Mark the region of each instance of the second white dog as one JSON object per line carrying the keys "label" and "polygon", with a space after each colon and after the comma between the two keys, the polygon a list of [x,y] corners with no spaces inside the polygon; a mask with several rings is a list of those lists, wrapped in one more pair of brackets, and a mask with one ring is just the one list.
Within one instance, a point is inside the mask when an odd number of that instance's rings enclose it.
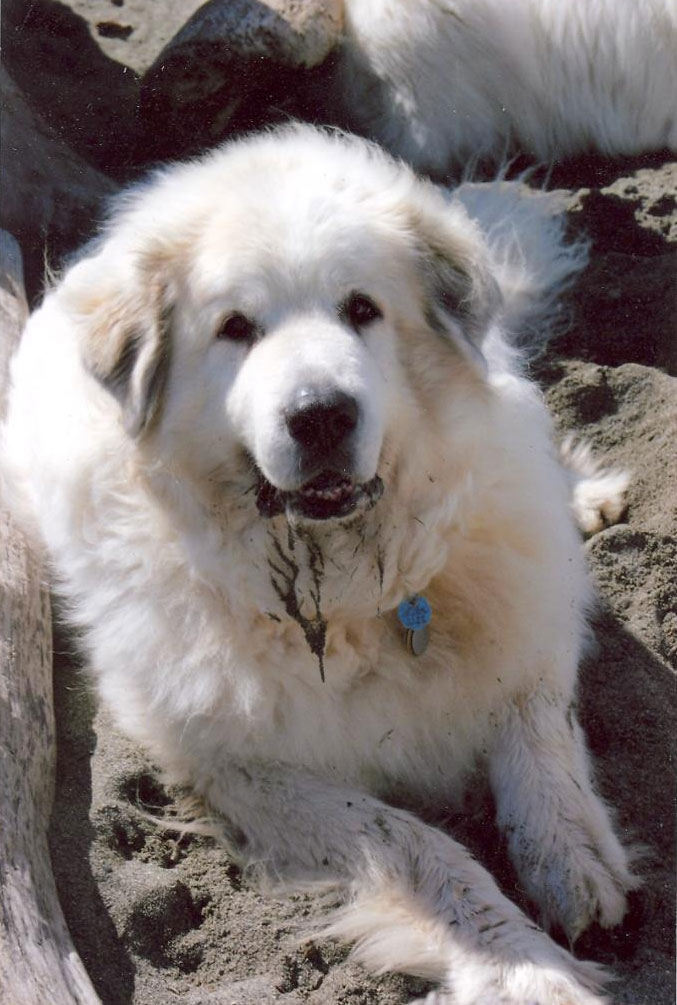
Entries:
{"label": "second white dog", "polygon": [[628,155],[665,148],[677,151],[677,4],[672,0],[382,0],[345,0],[345,36],[340,73],[341,99],[353,124],[416,166],[441,175],[483,158],[500,161],[521,150],[543,163],[592,151],[607,155]]}

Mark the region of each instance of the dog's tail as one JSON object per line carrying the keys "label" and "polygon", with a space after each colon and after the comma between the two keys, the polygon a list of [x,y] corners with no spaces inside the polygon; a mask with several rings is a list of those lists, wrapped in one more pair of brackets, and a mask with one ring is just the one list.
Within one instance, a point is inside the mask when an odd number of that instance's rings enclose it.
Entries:
{"label": "dog's tail", "polygon": [[584,239],[568,240],[566,232],[566,192],[534,190],[521,181],[498,180],[490,183],[463,183],[452,193],[452,198],[459,201],[483,231],[489,248],[494,272],[502,292],[504,303],[501,325],[512,344],[531,354],[537,354],[552,336],[567,329],[571,322],[571,312],[562,296],[587,264],[589,245]]}
{"label": "dog's tail", "polygon": [[588,536],[620,521],[627,506],[627,491],[631,482],[631,474],[624,469],[607,467],[593,456],[591,449],[585,442],[575,442],[572,436],[566,436],[560,447],[560,457],[571,486],[572,505],[579,527]]}

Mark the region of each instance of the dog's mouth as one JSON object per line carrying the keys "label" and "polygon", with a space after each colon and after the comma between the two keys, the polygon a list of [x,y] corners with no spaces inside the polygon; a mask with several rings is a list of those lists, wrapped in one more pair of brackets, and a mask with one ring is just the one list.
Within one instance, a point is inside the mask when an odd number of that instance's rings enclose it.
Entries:
{"label": "dog's mouth", "polygon": [[383,492],[383,483],[378,474],[368,482],[356,484],[343,473],[329,470],[322,472],[295,491],[283,491],[276,488],[259,472],[259,482],[256,499],[259,511],[263,517],[271,517],[284,513],[293,517],[314,520],[344,519],[352,514],[359,508],[371,508],[380,498]]}

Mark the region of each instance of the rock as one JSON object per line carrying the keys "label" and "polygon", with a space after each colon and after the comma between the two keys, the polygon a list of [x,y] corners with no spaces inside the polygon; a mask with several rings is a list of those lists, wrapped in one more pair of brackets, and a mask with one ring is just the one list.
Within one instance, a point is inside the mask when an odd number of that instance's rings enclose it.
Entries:
{"label": "rock", "polygon": [[272,59],[284,66],[313,68],[325,60],[338,40],[341,20],[340,5],[336,0],[269,0],[264,4],[250,0],[211,0],[199,9],[172,41],[169,48],[175,52],[183,48],[185,52],[192,46],[214,43],[248,59]]}
{"label": "rock", "polygon": [[0,224],[16,236],[24,251],[27,295],[32,302],[42,289],[46,263],[57,269],[64,256],[90,237],[102,215],[104,200],[115,193],[117,186],[73,153],[29,105],[15,83],[4,70],[0,70],[3,110],[0,126],[1,132],[0,161],[3,183],[3,193]]}
{"label": "rock", "polygon": [[100,49],[109,57],[129,67],[141,77],[153,63],[161,51],[180,30],[185,23],[204,2],[204,0],[164,0],[160,3],[144,0],[67,0],[68,6],[88,23],[90,32]]}
{"label": "rock", "polygon": [[54,0],[2,0],[3,63],[30,105],[74,152],[94,167],[117,178],[127,178],[131,175],[138,88],[138,80],[133,71],[104,55],[92,37],[86,22],[65,5]]}
{"label": "rock", "polygon": [[341,21],[339,0],[270,0],[265,5],[255,0],[212,0],[199,9],[169,44],[164,48],[141,82],[139,158],[156,159],[189,155],[221,141],[225,136],[296,116],[308,117],[322,77],[321,66],[338,41]]}

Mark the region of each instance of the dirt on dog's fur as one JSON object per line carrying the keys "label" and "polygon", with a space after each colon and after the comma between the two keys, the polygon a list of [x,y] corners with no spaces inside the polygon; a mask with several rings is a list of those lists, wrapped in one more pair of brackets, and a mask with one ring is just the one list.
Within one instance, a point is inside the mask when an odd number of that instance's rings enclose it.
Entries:
{"label": "dirt on dog's fur", "polygon": [[[561,431],[587,439],[597,455],[633,472],[625,520],[594,535],[585,545],[603,599],[594,623],[598,649],[585,662],[581,677],[580,712],[594,754],[600,790],[617,809],[621,838],[646,844],[644,889],[634,896],[632,910],[622,927],[612,932],[590,931],[577,944],[577,955],[609,964],[618,979],[612,990],[614,1001],[636,1005],[670,1005],[674,1000],[673,834],[674,804],[675,669],[677,665],[677,468],[673,460],[677,431],[676,378],[656,366],[655,345],[672,352],[674,306],[656,304],[651,344],[634,335],[641,318],[620,289],[620,303],[599,281],[599,269],[644,272],[649,282],[677,273],[671,236],[675,215],[669,188],[670,168],[630,176],[594,198],[608,201],[606,217],[584,190],[575,201],[574,223],[583,222],[597,242],[591,264],[573,292],[574,318],[571,330],[556,343],[536,369]],[[346,960],[346,952],[327,942],[298,944],[298,935],[322,910],[315,898],[262,896],[222,849],[207,838],[176,835],[157,829],[147,817],[165,812],[171,799],[139,752],[94,707],[64,639],[55,683],[60,736],[58,790],[51,837],[53,862],[63,906],[76,945],[104,1002],[155,1005],[177,1000],[188,1003],[310,1003],[314,1005],[392,1005],[425,990],[424,982],[393,976],[374,978]],[[490,799],[480,790],[464,818],[451,817],[442,806],[429,807],[429,818],[446,826],[487,865],[513,899],[521,897],[493,824]],[[619,342],[633,342],[633,362],[622,361],[609,335],[600,343],[597,332],[615,320]],[[617,228],[614,248],[605,247],[603,221],[622,208],[625,225]],[[647,245],[647,222],[656,243]]]}

